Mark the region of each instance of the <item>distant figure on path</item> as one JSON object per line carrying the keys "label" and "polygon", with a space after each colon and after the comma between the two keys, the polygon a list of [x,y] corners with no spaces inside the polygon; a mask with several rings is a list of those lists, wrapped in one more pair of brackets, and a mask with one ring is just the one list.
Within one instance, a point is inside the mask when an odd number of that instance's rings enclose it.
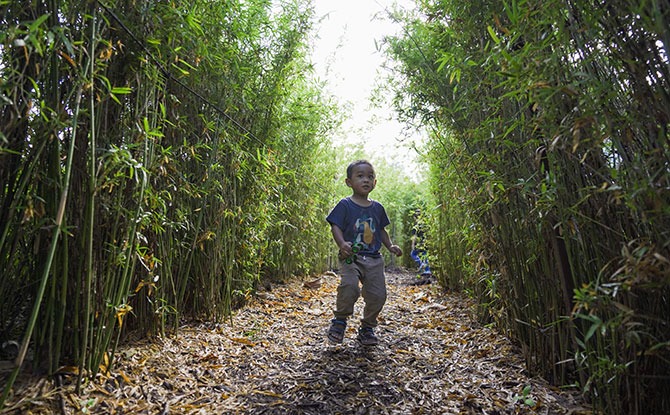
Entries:
{"label": "distant figure on path", "polygon": [[414,225],[412,229],[411,240],[411,251],[410,255],[417,265],[418,269],[419,277],[431,277],[432,275],[428,260],[428,254],[425,245],[425,225],[421,217],[421,213],[420,209],[416,209],[414,216]]}

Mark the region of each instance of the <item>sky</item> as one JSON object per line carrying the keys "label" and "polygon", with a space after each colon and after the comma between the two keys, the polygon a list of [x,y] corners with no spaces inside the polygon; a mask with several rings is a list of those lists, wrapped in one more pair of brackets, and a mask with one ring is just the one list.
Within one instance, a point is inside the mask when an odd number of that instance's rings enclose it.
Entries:
{"label": "sky", "polygon": [[403,165],[408,173],[413,176],[417,174],[416,153],[408,147],[408,141],[420,139],[418,133],[410,134],[403,132],[403,125],[396,121],[389,101],[381,108],[372,108],[369,99],[375,87],[375,81],[382,79],[381,71],[384,57],[375,42],[380,43],[384,35],[397,33],[401,30],[400,26],[389,21],[385,16],[384,10],[397,3],[400,7],[409,8],[413,6],[413,0],[314,0],[317,36],[315,40],[312,59],[318,78],[327,82],[327,90],[336,96],[341,103],[351,105],[351,110],[343,125],[342,135],[333,138],[336,144],[341,143],[346,145],[362,143],[366,156],[372,160],[376,158],[375,154],[382,154],[387,161],[395,161]]}

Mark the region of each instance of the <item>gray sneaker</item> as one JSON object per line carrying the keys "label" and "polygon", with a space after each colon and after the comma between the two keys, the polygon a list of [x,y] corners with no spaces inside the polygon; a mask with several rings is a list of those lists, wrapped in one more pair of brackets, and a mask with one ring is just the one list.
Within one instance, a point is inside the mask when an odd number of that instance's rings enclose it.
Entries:
{"label": "gray sneaker", "polygon": [[357,339],[362,345],[366,346],[377,345],[379,342],[378,338],[376,337],[372,328],[368,327],[364,327],[359,329]]}

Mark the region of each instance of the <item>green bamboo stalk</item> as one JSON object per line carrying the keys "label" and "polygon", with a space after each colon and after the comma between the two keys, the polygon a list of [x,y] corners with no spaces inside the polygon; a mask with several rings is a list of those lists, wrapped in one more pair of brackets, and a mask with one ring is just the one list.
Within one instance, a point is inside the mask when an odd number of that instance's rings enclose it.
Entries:
{"label": "green bamboo stalk", "polygon": [[[87,366],[87,350],[90,332],[91,302],[93,274],[93,249],[95,209],[96,165],[96,156],[95,103],[95,94],[91,93],[89,96],[90,126],[89,145],[89,160],[88,197],[86,215],[87,234],[86,249],[86,271],[84,297],[83,330],[79,362],[79,371],[75,390],[78,395],[80,391],[84,370]],[[91,83],[94,84],[95,66],[96,24],[96,13],[97,9],[93,3],[90,12],[91,18],[90,24],[91,28],[89,56]]]}
{"label": "green bamboo stalk", "polygon": [[61,274],[63,278],[61,280],[59,304],[58,317],[56,323],[56,339],[54,351],[54,360],[55,365],[50,368],[52,373],[56,371],[58,366],[60,363],[60,357],[62,350],[62,343],[64,332],[65,317],[66,311],[66,306],[68,297],[69,265],[68,245],[69,243],[67,238],[64,238],[62,245],[62,259]]}
{"label": "green bamboo stalk", "polygon": [[[50,325],[49,342],[49,369],[50,373],[55,372],[59,364],[62,347],[63,331],[66,310],[69,267],[68,248],[68,238],[63,238],[60,251],[61,251],[60,259],[62,262],[60,268],[60,282],[55,276],[52,280],[52,288],[53,292],[52,296],[55,308],[56,321]],[[60,92],[59,83],[60,79],[59,62],[59,56],[55,53],[51,54],[50,76],[50,84],[47,92],[49,93],[51,101],[51,107],[56,108],[60,105]],[[60,9],[60,1],[56,0],[51,0],[49,3],[50,15],[49,19],[51,27],[59,27],[58,16]],[[59,300],[55,296],[58,289],[61,289]],[[55,305],[60,303],[60,307]]]}

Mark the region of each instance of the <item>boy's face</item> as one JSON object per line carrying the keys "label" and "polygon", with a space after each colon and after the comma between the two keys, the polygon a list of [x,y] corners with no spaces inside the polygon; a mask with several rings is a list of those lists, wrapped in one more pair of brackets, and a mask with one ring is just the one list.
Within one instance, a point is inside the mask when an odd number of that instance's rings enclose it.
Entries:
{"label": "boy's face", "polygon": [[370,164],[361,164],[360,165],[354,166],[351,173],[351,177],[347,178],[346,181],[347,186],[351,187],[355,195],[367,196],[376,186],[376,179],[374,170]]}

